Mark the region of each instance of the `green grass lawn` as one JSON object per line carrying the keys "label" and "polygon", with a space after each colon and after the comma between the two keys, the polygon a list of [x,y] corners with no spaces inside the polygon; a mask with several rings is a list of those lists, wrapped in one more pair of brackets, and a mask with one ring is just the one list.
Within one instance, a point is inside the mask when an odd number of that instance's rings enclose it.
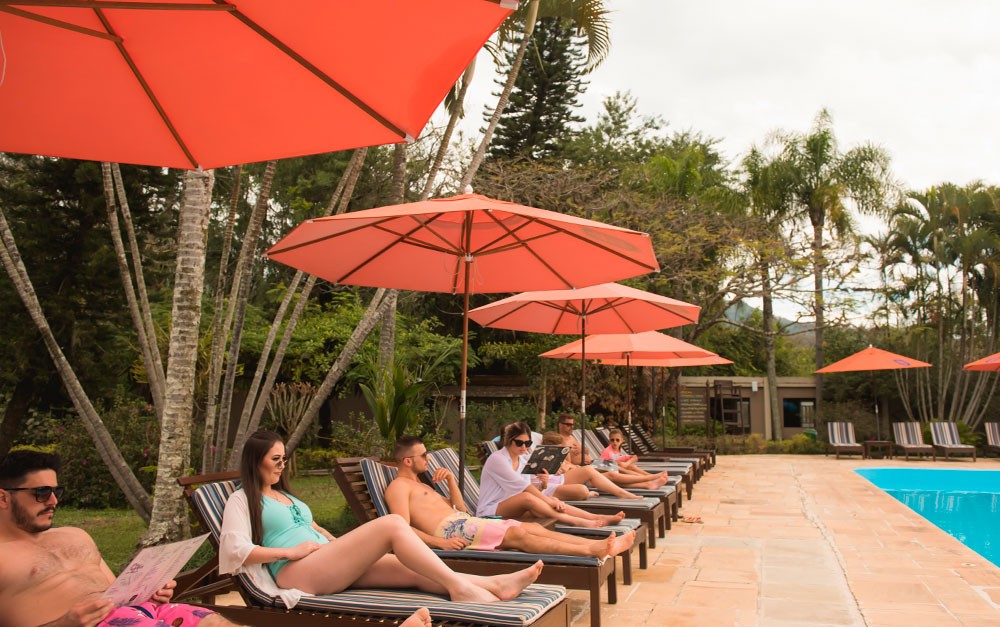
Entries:
{"label": "green grass lawn", "polygon": [[[131,510],[106,509],[102,510],[79,509],[67,506],[58,508],[55,522],[59,526],[75,526],[84,529],[92,536],[110,568],[117,574],[125,566],[136,551],[137,542],[145,531],[145,526],[140,517]],[[310,505],[316,522],[336,535],[340,534],[354,527],[356,522],[333,478],[328,476],[316,477],[301,477],[292,481],[292,488],[298,498]],[[198,566],[210,557],[213,551],[207,541],[188,565],[189,568]]]}

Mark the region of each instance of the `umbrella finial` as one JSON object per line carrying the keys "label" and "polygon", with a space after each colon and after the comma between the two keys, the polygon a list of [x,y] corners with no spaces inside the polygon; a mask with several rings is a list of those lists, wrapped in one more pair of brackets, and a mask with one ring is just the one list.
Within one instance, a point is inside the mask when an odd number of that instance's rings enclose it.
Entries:
{"label": "umbrella finial", "polygon": [[470,185],[465,185],[462,190],[463,195],[470,195],[474,193],[474,188]]}

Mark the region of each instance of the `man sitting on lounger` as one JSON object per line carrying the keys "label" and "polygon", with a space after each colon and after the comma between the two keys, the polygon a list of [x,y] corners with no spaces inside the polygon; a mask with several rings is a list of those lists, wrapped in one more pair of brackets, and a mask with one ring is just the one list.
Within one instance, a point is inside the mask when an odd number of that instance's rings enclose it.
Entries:
{"label": "man sitting on lounger", "polygon": [[[668,483],[668,472],[663,472],[644,474],[630,474],[612,471],[603,473],[611,482],[626,489],[653,489],[661,487]],[[575,425],[573,416],[563,414],[558,417],[557,423],[563,445],[572,448],[569,457],[571,463],[580,466],[589,466],[592,461],[590,454],[582,449],[581,444],[572,433]]]}
{"label": "man sitting on lounger", "polygon": [[0,625],[7,627],[103,627],[127,625],[131,627],[153,627],[165,625],[182,625],[186,627],[226,627],[234,624],[213,612],[190,605],[169,603],[175,583],[170,581],[146,603],[118,608],[102,594],[116,578],[102,559],[93,539],[83,530],[72,527],[52,528],[52,522],[63,488],[58,485],[57,474],[60,464],[57,456],[31,451],[15,451],[0,460],[0,571]]}
{"label": "man sitting on lounger", "polygon": [[431,547],[455,550],[467,548],[480,550],[513,549],[534,553],[599,557],[612,556],[628,549],[635,541],[635,531],[599,540],[587,539],[552,531],[537,524],[510,520],[478,518],[468,514],[457,483],[450,470],[443,468],[437,470],[431,480],[447,482],[451,497],[449,501],[419,480],[418,475],[428,469],[426,448],[419,438],[408,436],[396,441],[393,457],[398,461],[398,476],[386,489],[385,496],[390,511],[408,521],[419,537]]}

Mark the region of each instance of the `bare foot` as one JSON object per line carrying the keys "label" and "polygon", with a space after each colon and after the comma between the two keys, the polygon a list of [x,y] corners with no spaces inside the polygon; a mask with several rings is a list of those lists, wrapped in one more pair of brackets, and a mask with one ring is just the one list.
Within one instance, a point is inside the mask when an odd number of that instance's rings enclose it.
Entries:
{"label": "bare foot", "polygon": [[500,600],[498,597],[483,587],[467,579],[463,579],[463,585],[460,590],[449,593],[450,599],[454,602],[464,602],[485,603],[496,602]]}
{"label": "bare foot", "polygon": [[609,555],[614,556],[629,549],[634,544],[636,532],[632,530],[620,536],[612,536],[610,539],[611,541],[609,545]]}
{"label": "bare foot", "polygon": [[628,499],[633,499],[631,500],[637,499],[644,498],[640,496],[632,493],[631,492],[623,491],[619,498]]}
{"label": "bare foot", "polygon": [[599,496],[600,495],[599,492],[594,491],[590,491],[587,497],[588,499],[591,498],[595,498]]}
{"label": "bare foot", "polygon": [[428,608],[419,608],[399,626],[402,627],[432,627],[432,622]]}
{"label": "bare foot", "polygon": [[619,512],[612,516],[602,515],[597,518],[601,521],[599,526],[615,525],[621,522],[621,521],[625,516],[624,512]]}
{"label": "bare foot", "polygon": [[544,563],[539,560],[529,567],[513,573],[484,578],[481,585],[501,600],[509,600],[518,596],[523,589],[535,581],[541,573]]}

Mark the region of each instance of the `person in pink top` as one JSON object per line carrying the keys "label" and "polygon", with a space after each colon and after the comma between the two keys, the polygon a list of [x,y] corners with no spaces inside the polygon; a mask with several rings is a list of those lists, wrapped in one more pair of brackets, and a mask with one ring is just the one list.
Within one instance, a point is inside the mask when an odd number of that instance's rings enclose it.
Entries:
{"label": "person in pink top", "polygon": [[615,461],[618,465],[620,473],[630,475],[646,477],[650,479],[658,478],[661,475],[655,475],[644,470],[638,466],[638,458],[624,450],[623,446],[624,442],[624,436],[622,431],[616,427],[609,430],[609,445],[601,452],[601,458],[610,461]]}

